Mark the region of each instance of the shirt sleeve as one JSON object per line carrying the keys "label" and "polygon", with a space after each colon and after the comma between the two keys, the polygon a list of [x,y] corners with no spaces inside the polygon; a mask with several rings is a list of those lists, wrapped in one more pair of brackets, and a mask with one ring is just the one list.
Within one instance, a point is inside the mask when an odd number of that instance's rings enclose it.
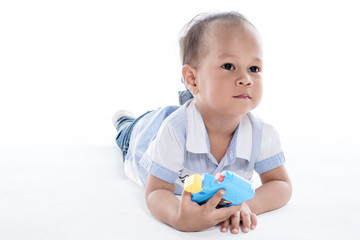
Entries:
{"label": "shirt sleeve", "polygon": [[261,143],[261,147],[260,152],[257,158],[254,168],[257,173],[260,174],[264,173],[280,166],[285,162],[284,154],[281,146],[280,139],[279,135],[275,128],[268,124],[264,123]]}
{"label": "shirt sleeve", "polygon": [[156,137],[149,146],[149,147],[140,161],[140,165],[149,173],[167,182],[174,184],[178,177],[180,171],[183,167],[184,155],[184,141],[181,141],[181,137],[179,136],[179,132],[175,130],[174,126],[169,121],[165,121],[161,127]]}

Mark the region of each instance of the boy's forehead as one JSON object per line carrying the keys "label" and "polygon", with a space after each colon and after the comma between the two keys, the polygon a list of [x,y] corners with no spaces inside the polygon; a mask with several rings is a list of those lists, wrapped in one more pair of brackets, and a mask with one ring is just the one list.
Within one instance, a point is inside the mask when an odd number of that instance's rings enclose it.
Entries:
{"label": "boy's forehead", "polygon": [[207,33],[208,37],[217,38],[215,37],[220,37],[223,35],[227,35],[229,36],[242,33],[243,34],[252,34],[253,32],[257,30],[251,25],[246,22],[223,22],[217,21],[219,22],[215,22],[212,26],[209,26]]}
{"label": "boy's forehead", "polygon": [[[200,63],[202,58],[209,54],[213,55],[214,53],[218,58],[220,53],[214,49],[220,50],[219,48],[226,47],[223,45],[228,45],[230,40],[235,40],[237,36],[242,36],[246,39],[245,34],[249,40],[250,36],[252,46],[248,46],[248,50],[253,49],[253,47],[257,48],[261,52],[255,51],[262,56],[262,47],[260,35],[257,30],[252,24],[245,21],[231,21],[219,19],[211,23],[205,28],[203,33],[201,37],[200,44],[197,50],[197,56],[195,62],[192,64],[196,65]],[[238,40],[235,44],[239,44]]]}
{"label": "boy's forehead", "polygon": [[256,29],[251,24],[245,23],[235,23],[230,24],[226,23],[221,23],[211,26],[212,29],[208,29],[208,31],[204,37],[201,46],[199,50],[199,60],[204,57],[210,54],[213,57],[218,58],[235,57],[234,50],[238,50],[249,53],[252,56],[257,59],[262,59],[262,46],[260,36]]}
{"label": "boy's forehead", "polygon": [[204,38],[204,46],[206,49],[206,45],[210,45],[215,46],[213,45],[223,44],[226,42],[228,43],[234,40],[237,41],[237,44],[244,44],[251,43],[251,45],[261,45],[260,37],[257,31],[254,27],[249,24],[245,23],[239,23],[233,24],[219,23],[219,24],[212,26]]}

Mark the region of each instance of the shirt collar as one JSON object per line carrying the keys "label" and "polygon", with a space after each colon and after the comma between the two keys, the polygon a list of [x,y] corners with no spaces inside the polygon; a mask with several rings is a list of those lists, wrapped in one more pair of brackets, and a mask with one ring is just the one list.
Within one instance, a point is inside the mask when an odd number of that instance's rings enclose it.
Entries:
{"label": "shirt collar", "polygon": [[[194,153],[210,153],[210,147],[208,135],[201,115],[196,105],[194,100],[188,103],[187,110],[187,129],[186,147],[187,151]],[[252,126],[248,115],[244,115],[241,119],[239,125],[234,134],[236,138],[236,143],[235,147],[236,155],[237,158],[241,158],[250,161],[252,146]]]}
{"label": "shirt collar", "polygon": [[192,100],[187,107],[187,122],[188,126],[186,142],[186,148],[189,152],[196,153],[209,153],[210,151],[209,145],[208,142],[208,137],[206,129],[201,115],[196,105],[194,100]]}
{"label": "shirt collar", "polygon": [[239,158],[245,159],[249,161],[250,161],[252,149],[252,125],[248,115],[244,115],[241,119],[237,130],[238,132],[237,136],[236,151],[236,157]]}

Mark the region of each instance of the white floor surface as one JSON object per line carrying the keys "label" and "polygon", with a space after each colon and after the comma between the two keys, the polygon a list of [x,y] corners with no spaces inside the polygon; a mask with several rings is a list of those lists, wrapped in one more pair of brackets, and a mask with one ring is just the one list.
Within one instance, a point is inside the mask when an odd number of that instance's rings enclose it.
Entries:
{"label": "white floor surface", "polygon": [[220,232],[217,226],[202,232],[186,233],[178,231],[160,222],[151,215],[147,209],[144,198],[144,189],[131,182],[124,176],[119,150],[113,141],[114,133],[110,125],[106,127],[94,127],[89,131],[90,127],[82,126],[35,127],[23,129],[13,128],[1,129],[0,156],[0,240],[37,239],[88,239],[231,239],[356,239],[360,236],[359,179],[358,172],[359,150],[352,138],[347,142],[327,141],[323,139],[292,140],[289,138],[284,146],[286,150],[287,164],[294,186],[294,194],[288,205],[278,210],[257,216],[259,223],[257,229],[247,234],[234,235]]}

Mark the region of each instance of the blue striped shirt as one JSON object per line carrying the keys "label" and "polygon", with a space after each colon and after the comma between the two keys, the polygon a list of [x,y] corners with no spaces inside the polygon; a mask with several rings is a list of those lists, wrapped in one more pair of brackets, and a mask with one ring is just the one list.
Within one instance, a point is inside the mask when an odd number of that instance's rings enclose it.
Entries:
{"label": "blue striped shirt", "polygon": [[249,113],[243,116],[235,132],[225,155],[219,164],[210,151],[210,141],[202,117],[196,106],[195,100],[191,100],[182,106],[170,106],[153,111],[141,119],[134,127],[130,141],[130,147],[125,162],[125,171],[128,176],[141,184],[146,185],[148,173],[168,182],[176,185],[175,194],[181,194],[185,177],[195,173],[201,174],[206,173],[214,175],[218,172],[225,170],[230,170],[251,181],[254,171],[261,174],[282,165],[285,161],[278,134],[274,128]]}

